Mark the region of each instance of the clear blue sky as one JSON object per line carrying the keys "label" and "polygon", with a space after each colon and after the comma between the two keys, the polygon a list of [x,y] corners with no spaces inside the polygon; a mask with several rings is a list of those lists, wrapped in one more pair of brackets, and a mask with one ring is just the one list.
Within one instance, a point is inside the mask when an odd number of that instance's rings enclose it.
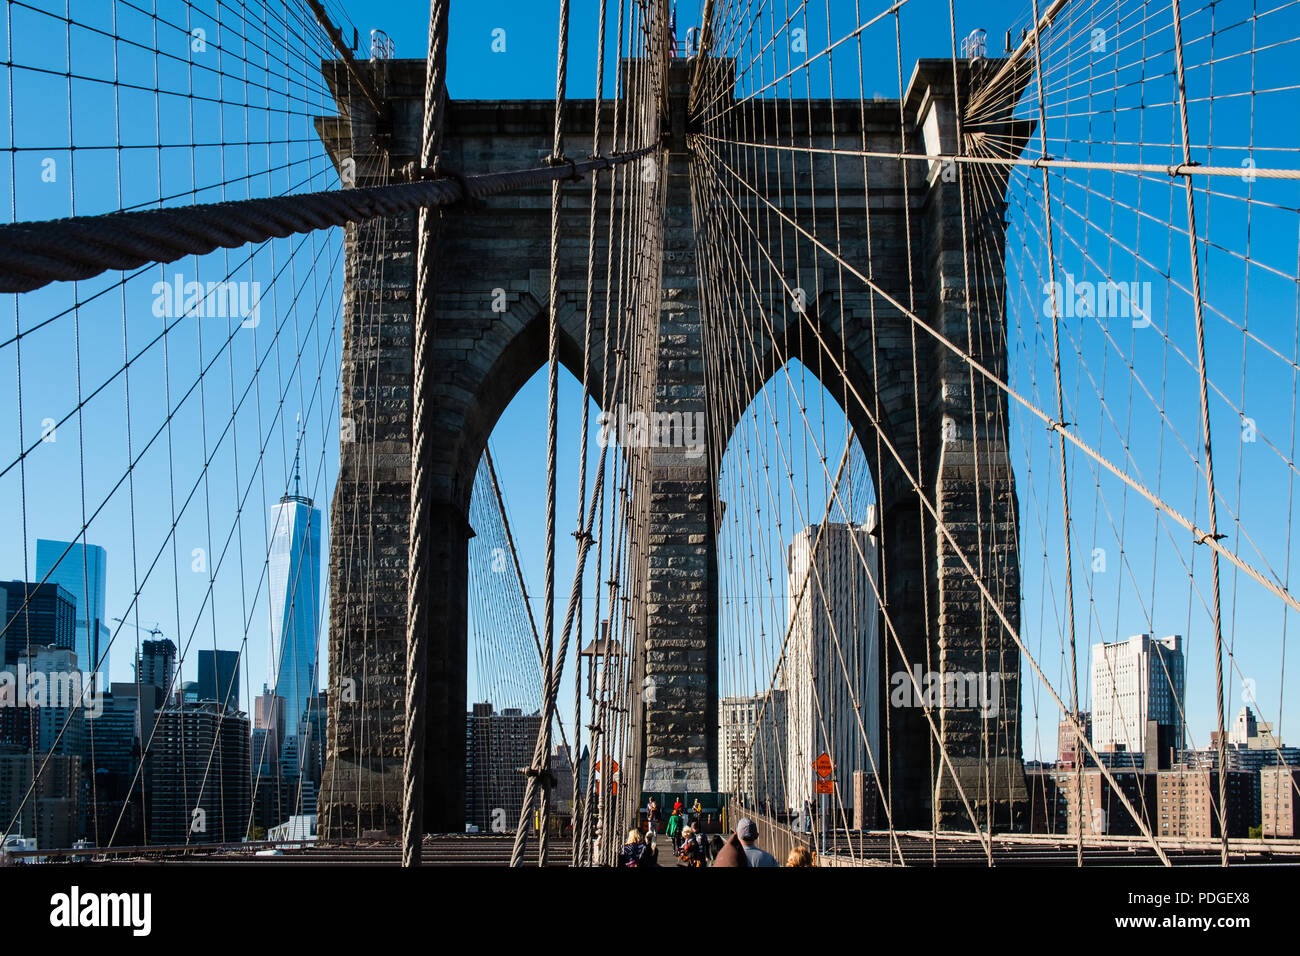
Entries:
{"label": "clear blue sky", "polygon": [[[244,249],[152,269],[119,287],[116,276],[0,298],[8,331],[23,329],[23,339],[0,346],[0,383],[15,414],[0,417],[0,469],[32,443],[48,418],[61,419],[97,386],[109,385],[0,481],[0,575],[30,578],[37,537],[69,537],[106,499],[88,537],[109,550],[109,616],[124,615],[140,580],[139,623],[191,647],[186,680],[199,647],[245,647],[245,698],[259,690],[266,671],[265,517],[291,475],[296,415],[304,420],[304,487],[327,506],[337,468],[337,319],[342,288],[338,230]],[[162,0],[160,23],[102,3],[73,3],[73,20],[135,39],[114,49],[101,35],[22,8],[11,10],[5,39],[13,60],[53,72],[16,71],[9,91],[15,135],[0,133],[9,158],[0,168],[13,219],[45,218],[152,203],[232,199],[336,186],[308,117],[331,112],[327,94],[312,79],[306,104],[286,101],[284,73],[304,68],[301,49],[283,65],[215,29],[204,9]],[[1182,192],[1163,179],[1093,173],[1052,176],[1057,276],[1152,283],[1151,329],[1068,316],[1061,324],[1066,416],[1083,439],[1203,525],[1206,500],[1188,455],[1200,444],[1186,242]],[[1197,210],[1214,239],[1202,262],[1215,437],[1221,528],[1246,559],[1285,580],[1296,545],[1291,539],[1296,333],[1296,184],[1219,178]],[[1189,725],[1193,741],[1205,746],[1214,716],[1207,553],[1080,454],[1070,453],[1081,687],[1086,698],[1087,644],[1149,630],[1187,635]],[[1215,142],[1202,163],[1297,167],[1296,124],[1261,117],[1297,115],[1293,43],[1233,61],[1228,54],[1264,44],[1243,16],[1281,4],[1185,4],[1193,143]],[[1122,62],[1116,94],[1049,108],[1049,152],[1072,159],[1171,162],[1177,138],[1167,48],[1156,37],[1140,56],[1120,45]],[[453,98],[549,98],[553,95],[557,3],[452,4],[449,86]],[[1024,602],[1022,633],[1057,688],[1065,688],[1060,503],[1051,438],[1040,422],[1014,409],[1011,431],[1020,492]],[[1039,174],[1019,171],[1012,180],[1007,250],[1012,387],[1054,414],[1050,323],[1042,313],[1047,261]],[[491,437],[538,614],[541,595],[545,379],[540,373],[516,397]],[[1235,711],[1243,677],[1252,680],[1265,719],[1276,719],[1283,699],[1285,616],[1278,601],[1224,564],[1224,633],[1236,652],[1227,679]],[[266,289],[257,329],[215,318],[185,323],[159,342],[152,284],[179,271],[205,279],[255,279]],[[579,386],[561,372],[559,616],[572,572]],[[428,4],[419,0],[374,5],[343,2],[362,34],[378,26],[395,38],[397,57],[424,57]],[[915,0],[902,8],[904,78],[915,58],[950,55],[947,3]],[[595,2],[574,2],[570,94],[584,98],[594,91]],[[982,25],[996,54],[1005,28],[1025,23],[1023,4],[956,2],[957,34]],[[892,28],[887,21],[867,30],[866,94],[897,95]],[[1025,677],[1025,756],[1055,754],[1055,707]],[[139,461],[129,484],[115,488],[128,463],[123,357],[143,350],[130,369],[130,444]],[[125,629],[113,647],[112,676],[127,680],[135,632]],[[1295,10],[1259,21],[1267,36],[1295,37]],[[832,35],[852,29],[853,4],[833,2]],[[193,571],[197,548],[220,573],[206,606],[207,574]],[[193,54],[190,33],[167,22],[208,30],[211,49]],[[679,36],[699,19],[694,3],[679,8]],[[155,97],[154,84],[197,93],[193,98]],[[815,468],[804,512],[820,514]],[[123,83],[66,81],[69,50],[74,73]],[[1100,77],[1116,65],[1103,54],[1090,63]],[[1253,421],[1255,441],[1247,441],[1236,406]],[[491,51],[497,29],[505,30],[505,53]],[[205,366],[201,389],[179,402]],[[47,158],[56,164],[53,183],[42,178]],[[1096,548],[1105,552],[1105,570],[1093,570]],[[779,568],[778,541],[767,558]]]}

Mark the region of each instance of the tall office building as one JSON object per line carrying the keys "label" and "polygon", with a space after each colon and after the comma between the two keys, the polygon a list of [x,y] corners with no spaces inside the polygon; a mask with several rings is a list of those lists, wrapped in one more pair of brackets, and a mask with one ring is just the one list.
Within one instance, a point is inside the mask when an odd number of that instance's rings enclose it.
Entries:
{"label": "tall office building", "polygon": [[738,794],[745,805],[755,809],[784,809],[786,732],[787,722],[787,692],[777,687],[765,695],[723,697],[719,707],[719,756],[720,784],[724,793]]}
{"label": "tall office building", "polygon": [[517,825],[522,807],[526,780],[523,770],[531,764],[534,747],[542,719],[539,713],[525,716],[519,708],[507,708],[496,714],[490,702],[474,703],[466,722],[467,761],[466,822],[476,825],[484,832],[493,831],[495,823],[512,831]]}
{"label": "tall office building", "polygon": [[39,698],[26,698],[23,707],[11,699],[0,709],[7,717],[0,722],[0,766],[0,818],[15,823],[12,832],[37,839],[39,848],[68,847],[85,833],[87,805],[82,798],[88,726],[97,712],[87,710],[88,700],[72,649],[50,644],[32,644],[30,652],[21,652],[17,665],[25,694],[39,694]]}
{"label": "tall office building", "polygon": [[111,694],[115,707],[127,708],[133,715],[135,737],[143,745],[148,743],[154,732],[158,715],[164,707],[165,702],[163,688],[149,682],[112,682],[111,687]]}
{"label": "tall office building", "polygon": [[[1138,634],[1123,642],[1094,644],[1092,648],[1091,677],[1092,711],[1092,742],[1098,751],[1156,752],[1161,767],[1168,766],[1167,756],[1182,750],[1184,735],[1184,663],[1180,636],[1174,635],[1158,639],[1149,634]],[[1147,770],[1157,769],[1148,762]]]}
{"label": "tall office building", "polygon": [[109,672],[108,659],[110,634],[105,611],[107,556],[103,547],[75,542],[38,539],[36,543],[36,579],[57,583],[74,596],[76,605],[75,625],[76,633],[74,650],[83,671],[99,673],[106,679]]}
{"label": "tall office building", "polygon": [[788,552],[788,594],[792,620],[783,684],[787,693],[786,776],[786,808],[798,809],[815,802],[815,759],[825,751],[835,763],[834,778],[846,804],[851,798],[853,773],[877,771],[884,757],[879,745],[880,695],[878,624],[878,600],[873,582],[878,574],[878,541],[872,533],[876,513],[873,505],[863,525],[826,524],[810,526],[797,534]]}
{"label": "tall office building", "polygon": [[199,700],[210,700],[220,702],[229,709],[240,710],[240,689],[239,685],[240,655],[238,651],[228,650],[199,650],[198,655],[198,682],[197,692]]}
{"label": "tall office building", "polygon": [[250,758],[254,776],[255,786],[259,780],[270,780],[278,778],[278,749],[274,747],[270,731],[263,727],[254,727],[251,733],[250,742]]}
{"label": "tall office building", "polygon": [[255,826],[268,830],[287,819],[288,801],[283,799],[286,789],[280,775],[278,750],[272,747],[269,732],[266,728],[253,728],[250,741],[252,821]]}
{"label": "tall office building", "polygon": [[317,694],[318,628],[321,599],[320,562],[321,515],[311,499],[298,494],[299,483],[298,464],[295,459],[294,494],[287,494],[271,509],[272,535],[269,561],[271,674],[275,694],[285,699],[285,737],[296,735],[309,702]]}
{"label": "tall office building", "polygon": [[173,686],[176,669],[177,647],[170,639],[143,640],[140,653],[137,659],[136,680],[138,684],[155,686],[163,692],[164,701],[174,697],[179,688]]}
{"label": "tall office building", "polygon": [[103,697],[103,708],[101,716],[86,721],[88,745],[87,750],[93,754],[94,770],[127,775],[134,771],[134,758],[139,756],[140,744],[138,733],[138,702],[136,698],[106,693]]}
{"label": "tall office building", "polygon": [[76,596],[53,580],[44,584],[16,580],[0,583],[0,590],[5,591],[5,611],[1,628],[0,644],[3,648],[3,664],[8,667],[16,665],[21,655],[30,647],[53,646],[71,651],[75,650],[76,630]]}
{"label": "tall office building", "polygon": [[246,714],[229,712],[213,701],[182,708],[168,707],[158,715],[157,728],[146,760],[148,839],[150,844],[225,843],[242,841],[247,834],[250,809],[250,787],[249,726]]}
{"label": "tall office building", "polygon": [[310,739],[305,735],[290,735],[282,744],[279,759],[278,778],[281,790],[281,817],[276,823],[282,823],[289,816],[315,813],[317,785],[318,778],[312,778]]}

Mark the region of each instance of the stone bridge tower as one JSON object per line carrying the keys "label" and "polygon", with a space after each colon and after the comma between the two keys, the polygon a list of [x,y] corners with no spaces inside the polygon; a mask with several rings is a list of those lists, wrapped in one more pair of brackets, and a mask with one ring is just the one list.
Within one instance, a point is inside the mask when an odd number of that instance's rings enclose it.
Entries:
{"label": "stone bridge tower", "polygon": [[[320,802],[321,833],[328,837],[398,829],[401,813],[415,216],[403,216],[347,227],[340,468],[332,509],[328,753]],[[460,831],[464,827],[468,512],[475,470],[493,426],[517,391],[545,363],[547,320],[554,309],[561,327],[561,359],[575,376],[581,375],[586,281],[587,186],[576,186],[561,215],[565,241],[558,302],[548,301],[549,187],[519,190],[445,215],[438,244],[434,385],[435,528],[425,831]],[[1015,493],[1008,455],[1005,396],[970,377],[968,366],[881,299],[831,289],[823,276],[807,276],[812,305],[799,317],[848,352],[850,384],[880,410],[880,426],[906,462],[920,462],[922,491],[1016,627],[1019,593]],[[633,702],[637,741],[624,763],[628,791],[717,790],[718,608],[715,489],[729,427],[700,455],[679,447],[651,453],[645,540],[637,543],[644,568],[632,643],[640,700]],[[967,794],[978,806],[994,805],[997,826],[1013,821],[1025,801],[1019,737],[1019,657],[929,514],[919,506],[909,478],[864,438],[883,514],[884,590],[890,625],[911,658],[939,671],[999,670],[1004,701],[992,732],[975,710],[942,710],[934,718]],[[872,258],[879,283],[998,375],[1005,370],[1005,333],[1001,309],[967,310],[964,297],[959,189],[936,164],[912,159],[905,189],[899,159],[857,164],[872,181],[871,216],[888,238],[849,250],[856,262]],[[654,411],[715,414],[705,372],[704,297],[697,261],[707,211],[694,208],[690,182],[696,121],[687,111],[688,60],[673,62],[656,175],[664,176]],[[425,62],[399,59],[361,64],[384,99],[385,115],[377,116],[337,61],[323,65],[340,113],[317,119],[317,129],[336,165],[360,186],[383,184],[419,155]],[[450,168],[473,174],[537,166],[550,149],[551,101],[459,101],[449,103],[443,157]],[[888,768],[897,826],[970,825],[950,780],[931,777],[933,736],[921,713],[894,712]],[[952,61],[920,62],[903,104],[912,152],[956,151]],[[861,134],[859,106],[813,102],[808,110],[772,118],[801,125],[797,134],[829,142],[830,130]],[[896,153],[901,142],[898,101],[867,103],[867,142]],[[771,375],[771,350],[798,340],[792,323],[767,335],[768,352],[747,374],[753,395]],[[970,195],[965,218],[1002,245],[1002,209],[976,208]],[[568,112],[571,142],[591,134],[595,103],[573,101]],[[604,329],[593,315],[592,393],[601,394]],[[981,273],[983,303],[1000,302],[1001,255],[996,270]],[[913,288],[907,287],[904,209],[912,219]],[[872,436],[873,422],[849,409],[858,436]],[[847,217],[863,215],[862,190],[840,210]],[[791,317],[785,303],[772,303],[771,315]],[[832,395],[842,394],[842,383],[822,381]]]}

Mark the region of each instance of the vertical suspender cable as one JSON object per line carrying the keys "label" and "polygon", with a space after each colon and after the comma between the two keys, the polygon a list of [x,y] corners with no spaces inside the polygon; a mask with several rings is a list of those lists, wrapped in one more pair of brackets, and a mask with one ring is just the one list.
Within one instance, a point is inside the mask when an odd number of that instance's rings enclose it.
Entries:
{"label": "vertical suspender cable", "polygon": [[[551,686],[555,679],[554,650],[555,533],[556,515],[556,453],[558,426],[558,322],[557,318],[559,239],[562,183],[558,179],[552,183],[548,311],[548,386],[544,630],[544,709],[512,853],[511,866],[522,866],[529,812],[541,782],[542,790],[538,812],[539,839],[538,866],[546,864],[549,790],[549,755],[555,695]],[[570,0],[561,0],[560,4],[553,150],[549,161],[558,165],[563,154],[563,130]]]}
{"label": "vertical suspender cable", "polygon": [[[431,450],[426,433],[428,417],[426,386],[433,356],[433,294],[431,276],[437,211],[423,206],[418,218],[416,295],[413,336],[412,463],[408,567],[408,583],[405,738],[403,776],[403,866],[419,866],[422,848],[429,608],[428,596],[431,532]],[[433,165],[440,147],[445,103],[445,79],[449,0],[431,0],[421,164],[425,170]]]}
{"label": "vertical suspender cable", "polygon": [[[579,477],[576,537],[581,548],[583,532],[583,509],[586,491],[590,390],[591,332],[594,284],[596,222],[598,207],[598,176],[593,175],[591,180],[587,260],[587,276],[584,323],[584,338]],[[575,663],[574,703],[574,750],[569,756],[573,792],[571,865],[578,865],[580,846],[580,816],[585,814],[585,808],[579,809],[580,775],[580,750],[582,730],[581,691],[581,659]],[[596,83],[592,147],[592,158],[599,156],[603,98],[603,84],[607,2],[600,0],[598,13]],[[582,616],[580,611],[577,618],[577,641],[579,653],[582,648]],[[599,617],[597,613],[593,631],[593,640],[600,641]],[[580,609],[582,578],[578,578]],[[599,554],[597,550],[597,582],[599,578]]]}
{"label": "vertical suspender cable", "polygon": [[[1217,507],[1208,398],[1204,322],[1193,187],[1189,176],[1184,173],[1187,221],[1197,346],[1200,414],[1205,456],[1205,469],[1209,515],[1209,529],[1196,543],[1203,543],[1206,539],[1221,540],[1217,528]],[[1211,557],[1211,570],[1216,678],[1218,801],[1217,812],[1220,830],[1222,866],[1229,865],[1226,796],[1226,738],[1224,730],[1224,705],[1219,552],[1216,548]],[[1179,0],[1172,0],[1172,13],[1175,41],[1175,54],[1183,169],[1191,165],[1180,7]]]}

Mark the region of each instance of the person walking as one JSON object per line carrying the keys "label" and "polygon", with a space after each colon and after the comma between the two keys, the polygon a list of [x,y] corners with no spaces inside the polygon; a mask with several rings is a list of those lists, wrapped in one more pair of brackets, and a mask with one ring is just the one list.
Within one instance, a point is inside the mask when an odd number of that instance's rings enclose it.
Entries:
{"label": "person walking", "polygon": [[657,835],[661,821],[661,810],[655,799],[651,797],[647,805],[647,832],[652,842]]}
{"label": "person walking", "polygon": [[697,826],[695,830],[693,838],[696,844],[700,859],[700,866],[707,866],[712,856],[708,839],[701,829]]}
{"label": "person walking", "polygon": [[742,818],[737,825],[735,833],[741,843],[750,866],[755,867],[779,867],[779,864],[773,856],[756,845],[759,834],[757,825],[750,818]]}
{"label": "person walking", "polygon": [[748,868],[750,864],[744,848],[737,836],[733,831],[726,843],[722,844],[715,854],[711,867],[731,867]]}
{"label": "person walking", "polygon": [[679,850],[679,836],[682,826],[682,818],[679,807],[675,807],[669,818],[666,830],[666,833],[670,840],[675,854]]}
{"label": "person walking", "polygon": [[692,826],[688,825],[682,830],[682,842],[679,857],[686,866],[693,867],[703,867],[707,861],[707,845],[703,842],[702,835],[696,833]]}

